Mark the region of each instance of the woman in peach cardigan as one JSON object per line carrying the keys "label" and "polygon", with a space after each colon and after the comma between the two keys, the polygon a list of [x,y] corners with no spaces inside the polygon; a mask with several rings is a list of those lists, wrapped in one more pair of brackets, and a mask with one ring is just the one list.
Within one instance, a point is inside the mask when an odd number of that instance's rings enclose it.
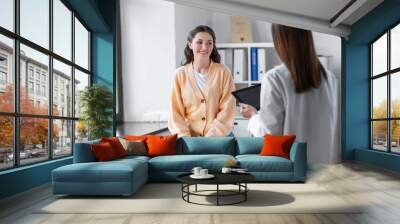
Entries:
{"label": "woman in peach cardigan", "polygon": [[234,84],[232,76],[230,72],[224,65],[220,64],[220,57],[215,45],[215,33],[210,27],[201,25],[197,27],[190,32],[187,39],[187,44],[184,53],[187,60],[175,72],[172,91],[170,114],[168,121],[168,125],[169,131],[173,134],[178,134],[179,137],[188,136],[226,136],[231,134],[233,127],[236,108],[236,103],[234,98],[231,93],[234,89]]}

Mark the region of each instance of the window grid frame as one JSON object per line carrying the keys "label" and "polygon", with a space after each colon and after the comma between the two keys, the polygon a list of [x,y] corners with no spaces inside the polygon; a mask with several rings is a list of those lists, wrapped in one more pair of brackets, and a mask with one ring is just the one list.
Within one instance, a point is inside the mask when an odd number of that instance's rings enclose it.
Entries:
{"label": "window grid frame", "polygon": [[[48,0],[49,6],[49,50],[20,35],[20,0],[13,0],[13,9],[14,13],[13,18],[13,23],[14,32],[0,26],[0,34],[13,40],[13,62],[11,72],[14,78],[13,104],[14,112],[4,112],[0,111],[0,116],[8,116],[13,118],[13,166],[10,167],[0,168],[0,172],[17,168],[45,162],[47,161],[56,160],[68,157],[73,156],[75,139],[75,123],[80,119],[75,114],[75,68],[89,76],[88,86],[92,86],[91,57],[91,41],[92,31],[83,20],[72,8],[65,0],[59,0],[67,9],[71,11],[71,50],[71,58],[70,60],[54,52],[53,51],[53,34],[54,30],[53,28],[54,22],[53,15],[53,0]],[[48,69],[48,86],[47,91],[49,91],[48,98],[48,111],[47,115],[21,113],[20,108],[20,45],[22,44],[48,56],[49,60]],[[48,134],[47,139],[49,156],[43,160],[36,162],[21,164],[20,151],[20,119],[25,117],[28,118],[43,118],[48,119]],[[53,115],[53,58],[71,67],[71,99],[71,116],[57,116]],[[71,154],[61,156],[53,157],[53,138],[53,121],[62,120],[71,121]],[[88,32],[88,70],[79,65],[75,64],[75,29],[74,20],[76,17],[79,21]]]}
{"label": "window grid frame", "polygon": [[[392,154],[400,154],[400,152],[392,152],[392,138],[391,134],[392,128],[392,121],[400,121],[400,117],[392,117],[391,104],[391,82],[392,76],[399,72],[400,72],[400,67],[395,68],[391,70],[391,30],[397,26],[400,25],[400,21],[398,21],[392,25],[368,44],[369,46],[369,100],[369,133],[369,149],[375,151],[383,151],[374,148],[373,140],[373,122],[378,121],[387,121],[386,128],[387,128],[386,135],[387,135],[386,142],[387,147],[385,152]],[[374,88],[373,85],[373,81],[382,77],[386,77],[387,93],[386,92],[387,102],[386,109],[387,111],[386,118],[373,118],[373,92]],[[383,36],[383,35],[387,34],[387,66],[386,71],[381,73],[374,76],[373,71],[373,44]]]}

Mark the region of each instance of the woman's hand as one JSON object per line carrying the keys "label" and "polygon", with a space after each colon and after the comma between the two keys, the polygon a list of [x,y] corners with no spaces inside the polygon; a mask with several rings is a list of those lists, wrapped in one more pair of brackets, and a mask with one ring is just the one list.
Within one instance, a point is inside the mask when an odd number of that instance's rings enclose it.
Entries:
{"label": "woman's hand", "polygon": [[248,119],[252,117],[253,115],[257,113],[257,111],[253,106],[246,104],[244,104],[240,103],[240,113],[241,113],[243,117]]}

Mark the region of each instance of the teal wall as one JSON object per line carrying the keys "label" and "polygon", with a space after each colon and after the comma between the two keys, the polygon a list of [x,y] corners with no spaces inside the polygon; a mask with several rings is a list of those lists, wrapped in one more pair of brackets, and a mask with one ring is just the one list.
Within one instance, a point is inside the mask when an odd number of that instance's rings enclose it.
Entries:
{"label": "teal wall", "polygon": [[356,23],[351,28],[351,34],[348,40],[343,40],[342,45],[343,66],[344,76],[342,86],[342,156],[343,160],[356,160],[390,169],[396,170],[400,165],[396,165],[393,161],[400,162],[399,157],[394,155],[383,155],[379,152],[369,150],[370,133],[369,114],[369,107],[370,103],[369,92],[369,44],[381,34],[394,24],[400,22],[400,0],[386,0]]}
{"label": "teal wall", "polygon": [[[115,24],[115,10],[116,0],[66,0],[85,22],[92,31],[92,36],[91,41],[92,45],[91,60],[92,60],[91,69],[93,74],[92,79],[92,83],[105,83],[115,94],[114,54]],[[51,171],[56,168],[62,166],[72,163],[72,157],[26,166],[10,170],[0,172],[0,199],[22,192],[47,183],[51,181]],[[114,125],[109,131],[115,133]]]}

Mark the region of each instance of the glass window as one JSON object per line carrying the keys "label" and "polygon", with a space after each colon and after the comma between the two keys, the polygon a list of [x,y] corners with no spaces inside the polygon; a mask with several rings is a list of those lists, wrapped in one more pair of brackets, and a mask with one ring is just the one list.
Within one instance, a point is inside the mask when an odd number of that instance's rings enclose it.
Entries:
{"label": "glass window", "polygon": [[1,0],[0,3],[0,26],[11,31],[14,31],[14,25],[13,21],[14,15],[14,0]]}
{"label": "glass window", "polygon": [[70,155],[72,154],[72,121],[70,120],[63,120],[57,119],[53,121],[53,157],[58,157]]}
{"label": "glass window", "polygon": [[39,45],[47,49],[48,49],[49,43],[49,0],[34,0],[36,1],[28,0],[20,0],[20,32],[22,36]]}
{"label": "glass window", "polygon": [[[372,107],[371,122],[371,144],[373,149],[395,153],[400,153],[400,89],[398,88],[400,85],[400,72],[397,71],[400,65],[400,42],[400,25],[396,25],[393,29],[387,31],[370,46],[371,54],[371,68],[372,66],[370,81],[371,79],[371,103]],[[389,40],[391,44],[387,45],[388,39],[388,35],[390,35]]]}
{"label": "glass window", "polygon": [[9,116],[1,116],[0,114],[0,122],[1,126],[0,131],[0,170],[8,168],[13,166],[14,162],[14,154],[13,150],[14,146],[13,144],[14,132],[13,117]]}
{"label": "glass window", "polygon": [[75,142],[83,142],[88,140],[88,130],[86,122],[83,120],[77,120],[79,121],[75,121]]}
{"label": "glass window", "polygon": [[[20,75],[21,84],[20,87],[20,105],[21,113],[29,114],[33,114],[48,115],[48,96],[46,87],[45,89],[45,94],[41,91],[40,80],[40,71],[44,72],[47,76],[48,72],[48,56],[22,44],[21,44]],[[39,79],[36,86],[35,94],[30,95],[26,88],[26,65],[27,61],[31,64],[29,65],[35,68],[37,76],[36,78]],[[32,105],[29,100],[31,99],[39,99],[43,102],[39,105]],[[47,82],[44,83],[48,86]]]}
{"label": "glass window", "polygon": [[400,24],[391,30],[391,69],[399,68],[400,66]]}
{"label": "glass window", "polygon": [[[14,76],[12,63],[10,61],[13,57],[13,48],[14,50],[13,40],[4,36],[0,34],[0,92],[0,112],[14,112],[14,84],[13,79],[14,81],[13,74]],[[1,13],[3,9],[0,9],[0,13]],[[0,2],[0,7],[2,4]],[[9,58],[10,60],[6,60]]]}
{"label": "glass window", "polygon": [[20,117],[20,149],[19,153],[21,162],[19,163],[24,164],[34,163],[40,161],[49,159],[48,146],[48,119],[40,118]]}
{"label": "glass window", "polygon": [[89,33],[79,20],[75,17],[75,63],[79,65],[84,68],[89,70]]}
{"label": "glass window", "polygon": [[80,100],[80,96],[81,92],[85,89],[85,87],[89,86],[89,75],[80,71],[80,70],[75,69],[75,117],[79,117],[81,113]]}
{"label": "glass window", "polygon": [[29,81],[31,82],[28,82],[28,84],[29,94],[33,94],[34,92],[34,86],[33,82]]}
{"label": "glass window", "polygon": [[380,74],[387,71],[387,34],[384,34],[383,36],[379,38],[376,42],[373,43],[372,48],[373,55],[372,56],[372,60],[373,76]]}
{"label": "glass window", "polygon": [[400,118],[400,76],[400,72],[393,74],[391,76],[391,117],[396,118]]}
{"label": "glass window", "polygon": [[72,24],[71,20],[72,16],[72,12],[59,0],[53,0],[53,39],[54,37],[53,44],[53,48],[54,52],[67,59],[71,61],[71,52],[72,44],[71,40],[72,36]]}
{"label": "glass window", "polygon": [[372,135],[373,145],[373,149],[384,151],[387,151],[388,147],[387,146],[387,121],[373,121],[372,124]]}
{"label": "glass window", "polygon": [[377,118],[387,118],[387,77],[385,76],[373,80],[373,100],[372,98],[373,104],[373,114],[372,118],[376,119]]}
{"label": "glass window", "polygon": [[[66,116],[71,117],[72,115],[72,92],[70,89],[66,89],[58,85],[64,85],[64,83],[72,83],[72,76],[71,74],[72,70],[71,66],[65,64],[59,61],[54,59],[53,62],[53,68],[54,66],[53,72],[54,82],[53,86],[55,94],[53,96],[53,102],[55,102],[60,103],[56,100],[58,100],[58,96],[59,94],[58,90],[60,89],[61,98],[61,102],[65,102],[63,96],[67,96],[68,101],[66,105],[64,104],[53,105],[53,114],[56,115]],[[64,113],[60,113],[60,107],[62,106],[65,105],[66,109]]]}
{"label": "glass window", "polygon": [[400,120],[395,120],[391,121],[391,151],[396,153],[400,153]]}

